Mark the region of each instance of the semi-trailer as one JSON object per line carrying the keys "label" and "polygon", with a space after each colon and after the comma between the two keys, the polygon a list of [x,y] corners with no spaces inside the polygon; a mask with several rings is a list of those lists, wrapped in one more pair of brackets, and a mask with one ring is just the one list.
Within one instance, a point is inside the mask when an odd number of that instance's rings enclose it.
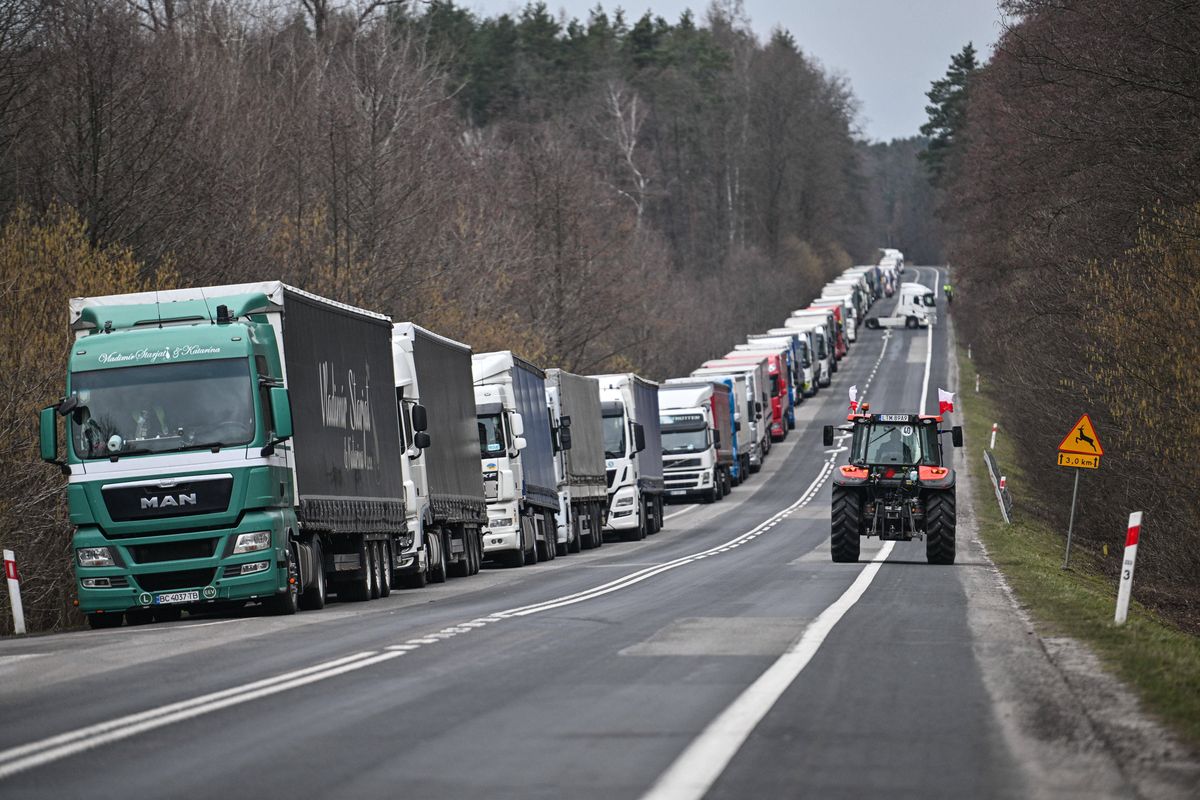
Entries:
{"label": "semi-trailer", "polygon": [[663,524],[663,494],[664,488],[663,459],[658,398],[658,384],[631,373],[594,375],[600,385],[603,432],[608,487],[609,509],[605,530],[615,532],[627,540],[643,539],[661,529]]}
{"label": "semi-trailer", "polygon": [[758,459],[751,459],[751,472],[757,472],[771,449],[771,436],[770,429],[772,421],[771,405],[770,401],[771,383],[768,377],[768,359],[764,356],[758,359],[735,361],[724,359],[714,359],[704,362],[699,370],[695,370],[691,373],[693,377],[702,377],[702,370],[711,370],[710,374],[746,373],[748,397],[753,401],[755,427],[753,431],[758,448]]}
{"label": "semi-trailer", "polygon": [[557,369],[549,369],[546,374],[546,395],[555,437],[555,470],[559,502],[557,521],[556,551],[558,555],[602,546],[603,540],[603,525],[608,512],[605,456],[598,380]]}
{"label": "semi-trailer", "polygon": [[826,348],[829,352],[831,373],[837,373],[839,359],[845,354],[844,341],[841,336],[832,309],[806,309],[794,311],[790,317],[784,321],[784,326],[804,329],[818,323],[824,327],[824,337]]}
{"label": "semi-trailer", "polygon": [[761,413],[756,413],[753,397],[753,384],[747,373],[728,370],[702,368],[693,372],[691,376],[668,379],[664,385],[679,383],[690,384],[699,381],[710,381],[724,383],[731,391],[731,401],[733,408],[732,426],[735,452],[731,474],[734,487],[748,480],[752,471],[756,471],[761,465],[761,452],[757,433],[761,419]]}
{"label": "semi-trailer", "polygon": [[489,520],[483,534],[485,557],[519,567],[554,558],[559,500],[555,475],[553,441],[546,398],[545,371],[508,351],[474,354],[472,361],[479,447]]}
{"label": "semi-trailer", "polygon": [[767,428],[772,442],[783,441],[794,426],[794,398],[792,385],[790,379],[790,348],[781,347],[768,350],[760,349],[740,350],[736,349],[724,355],[723,359],[735,363],[757,360],[760,356],[766,358],[767,374],[769,389],[769,415]]}
{"label": "semi-trailer", "polygon": [[[343,599],[365,600],[390,593],[393,560],[412,544],[406,524],[401,445],[393,381],[390,320],[385,316],[328,300],[276,281],[75,299],[69,304],[75,341],[69,354],[65,398],[40,414],[40,454],[66,472],[79,606],[94,628],[171,618],[221,604],[263,603],[282,615],[323,606],[329,590]],[[65,459],[58,457],[59,415],[66,423]]]}
{"label": "semi-trailer", "polygon": [[738,345],[736,349],[751,349],[755,347],[780,345],[790,348],[792,355],[792,378],[798,404],[802,399],[815,395],[817,390],[810,344],[811,338],[809,333],[790,329],[786,334],[773,334],[765,333],[748,335],[746,345]]}
{"label": "semi-trailer", "polygon": [[481,474],[471,348],[408,322],[394,325],[392,336],[393,368],[402,440],[405,452],[403,460],[408,532],[412,534],[412,544],[400,553],[395,570],[395,588],[420,588],[429,581],[444,582],[449,575],[461,577],[477,573],[482,560],[481,532],[487,521],[487,506]]}
{"label": "semi-trailer", "polygon": [[810,352],[813,360],[814,379],[818,388],[824,388],[830,386],[834,369],[834,361],[832,355],[832,349],[828,343],[828,330],[824,323],[811,319],[797,319],[793,325],[790,321],[787,327],[770,329],[767,333],[772,334],[792,333],[797,332],[808,337],[810,342],[811,348]]}
{"label": "semi-trailer", "polygon": [[668,499],[698,496],[708,503],[716,502],[732,490],[736,448],[733,426],[734,403],[730,386],[723,382],[707,380],[688,383],[674,382],[659,385],[659,399],[666,495]]}

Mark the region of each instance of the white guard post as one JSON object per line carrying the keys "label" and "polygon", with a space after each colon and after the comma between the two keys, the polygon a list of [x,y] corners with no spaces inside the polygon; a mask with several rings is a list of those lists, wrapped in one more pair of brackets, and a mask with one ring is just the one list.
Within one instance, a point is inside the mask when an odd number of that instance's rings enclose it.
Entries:
{"label": "white guard post", "polygon": [[1115,616],[1115,623],[1119,625],[1126,623],[1136,556],[1142,518],[1142,511],[1130,513],[1127,530],[1127,534],[1120,580],[1118,597]]}
{"label": "white guard post", "polygon": [[3,553],[4,567],[11,602],[14,624],[14,632],[19,635],[26,633],[26,629],[20,592],[19,577],[13,551],[5,549]]}

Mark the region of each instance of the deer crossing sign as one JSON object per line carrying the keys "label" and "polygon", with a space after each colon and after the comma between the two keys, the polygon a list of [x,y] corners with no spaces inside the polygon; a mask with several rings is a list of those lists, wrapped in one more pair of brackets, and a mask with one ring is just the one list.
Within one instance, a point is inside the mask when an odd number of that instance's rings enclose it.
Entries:
{"label": "deer crossing sign", "polygon": [[1081,469],[1099,469],[1100,459],[1104,452],[1095,428],[1086,412],[1065,436],[1058,447],[1057,462],[1059,466]]}

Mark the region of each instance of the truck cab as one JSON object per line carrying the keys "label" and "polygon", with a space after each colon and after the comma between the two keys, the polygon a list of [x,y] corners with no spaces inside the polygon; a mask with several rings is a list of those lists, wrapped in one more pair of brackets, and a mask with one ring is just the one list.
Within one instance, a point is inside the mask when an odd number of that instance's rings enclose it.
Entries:
{"label": "truck cab", "polygon": [[731,390],[723,383],[706,381],[686,384],[668,383],[660,386],[659,395],[665,486],[668,499],[698,496],[708,504],[722,498],[732,490],[731,468],[734,462],[735,445],[732,424]]}
{"label": "truck cab", "polygon": [[600,382],[601,408],[609,505],[606,530],[617,532],[625,540],[638,540],[661,530],[664,483],[661,431],[659,420],[658,385],[633,374],[592,375]]}

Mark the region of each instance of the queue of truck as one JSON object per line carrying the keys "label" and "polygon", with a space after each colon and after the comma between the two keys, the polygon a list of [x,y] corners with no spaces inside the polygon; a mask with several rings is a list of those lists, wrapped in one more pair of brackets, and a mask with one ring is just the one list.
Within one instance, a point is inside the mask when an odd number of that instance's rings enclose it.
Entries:
{"label": "queue of truck", "polygon": [[282,615],[323,607],[329,598],[361,601],[477,573],[485,563],[518,567],[602,546],[606,540],[640,540],[662,529],[666,501],[717,502],[760,470],[772,447],[796,427],[796,407],[828,385],[884,285],[881,269],[853,269],[826,286],[820,297],[776,328],[750,335],[721,358],[706,361],[689,375],[657,383],[632,373],[585,376],[538,366],[509,351],[473,353],[470,347],[411,323],[323,298],[277,281],[76,299],[69,305],[73,338],[64,397],[40,414],[40,454],[66,474],[78,603],[93,628],[175,619],[182,615],[257,602]]}

